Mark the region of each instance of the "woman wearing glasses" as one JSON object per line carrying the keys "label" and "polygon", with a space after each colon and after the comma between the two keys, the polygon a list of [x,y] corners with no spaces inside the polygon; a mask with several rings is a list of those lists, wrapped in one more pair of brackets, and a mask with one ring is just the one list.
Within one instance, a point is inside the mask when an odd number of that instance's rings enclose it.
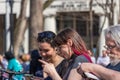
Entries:
{"label": "woman wearing glasses", "polygon": [[[43,31],[45,32],[38,33],[38,38],[37,38],[39,49],[39,53],[42,58],[42,60],[48,62],[50,65],[52,63],[54,67],[55,67],[58,74],[62,77],[64,75],[64,71],[67,69],[63,66],[66,64],[66,59],[65,61],[63,57],[62,59],[62,57],[58,55],[58,52],[56,47],[53,43],[54,38],[56,37],[55,33],[54,33],[50,31]],[[52,80],[44,71],[44,69],[40,69],[42,70],[38,70],[36,73],[37,76],[39,74],[40,77],[44,77],[45,79],[46,80]],[[44,67],[44,66],[45,65],[41,66]]]}
{"label": "woman wearing glasses", "polygon": [[44,61],[40,60],[40,63],[41,61],[44,65],[43,67],[45,72],[52,77],[53,80],[80,80],[83,78],[77,73],[76,69],[79,64],[83,62],[92,62],[88,54],[88,52],[84,42],[79,34],[74,30],[70,28],[67,28],[63,30],[59,33],[58,34],[54,40],[54,44],[58,47],[59,53],[60,51],[59,55],[66,59],[68,62],[67,66],[66,64],[67,68],[67,69],[64,76],[63,77],[62,79],[57,73],[55,69],[52,65],[51,63],[51,65]]}
{"label": "woman wearing glasses", "polygon": [[[80,72],[79,69],[82,68],[83,72],[85,71],[86,72],[91,72],[93,73],[100,78],[104,80],[104,79],[107,80],[119,80],[120,78],[120,72],[116,72],[119,71],[120,71],[120,25],[117,25],[110,27],[107,29],[106,28],[105,36],[106,46],[107,52],[110,58],[110,64],[105,68],[98,65],[86,63],[84,63],[78,68],[78,72]],[[111,71],[114,70],[116,71]],[[113,69],[111,70],[109,69]],[[91,66],[88,66],[89,65]]]}

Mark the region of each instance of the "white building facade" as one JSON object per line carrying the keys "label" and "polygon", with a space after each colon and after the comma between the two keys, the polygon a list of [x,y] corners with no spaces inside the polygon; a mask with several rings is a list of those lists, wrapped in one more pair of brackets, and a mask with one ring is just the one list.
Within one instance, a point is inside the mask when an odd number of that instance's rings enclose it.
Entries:
{"label": "white building facade", "polygon": [[[87,12],[89,13],[90,9],[89,2],[90,4],[90,0],[55,0],[43,13],[45,17],[43,18],[45,18],[44,23],[44,29],[47,30],[51,30],[55,32],[60,30],[58,30],[58,25],[56,24],[59,24],[55,21],[57,21],[57,17],[56,16],[60,15],[57,13],[63,13],[67,15],[69,13],[71,14],[73,11],[75,15],[76,14],[79,12],[79,13],[84,12],[82,13]],[[109,28],[109,18],[105,16],[107,14],[104,12],[110,13],[110,5],[112,4],[111,1],[112,0],[108,0],[110,1],[106,3],[109,5],[106,7],[106,10],[103,10],[105,9],[106,1],[107,0],[93,0],[92,9],[93,13],[94,12],[93,16],[94,14],[98,15],[99,19],[98,17],[98,22],[99,22],[96,27],[100,27],[96,29],[100,29],[98,31],[102,30],[100,31],[102,32],[98,34],[100,35],[97,35],[97,41],[99,36],[100,36],[100,38],[98,42],[97,43],[95,39],[93,42],[94,42],[93,45],[96,44],[94,45],[100,44],[98,45],[99,51],[98,50],[99,56],[101,56],[102,50],[105,48],[103,47],[105,44],[104,31],[108,26]],[[114,16],[113,20],[114,18],[113,22],[114,20],[114,25],[118,24],[119,12],[119,5],[120,1],[119,0],[115,0],[113,1],[114,7]],[[64,22],[65,17],[64,15],[63,18],[61,18]],[[76,27],[72,27],[75,28],[76,30],[78,29],[76,28],[81,26],[75,26]],[[63,27],[61,28],[65,28],[62,26],[66,26],[64,24],[60,25]],[[87,42],[88,45],[90,41],[89,40],[85,42]],[[77,21],[76,23],[71,26],[73,26],[77,24]],[[93,19],[93,25],[95,24]],[[77,18],[74,20],[78,20]],[[86,26],[82,26],[81,27],[85,27]],[[87,14],[88,16],[90,15],[88,14]],[[89,24],[88,27],[90,27]],[[79,33],[80,31],[80,30],[78,31]],[[85,37],[84,34],[83,37]],[[82,36],[81,33],[80,35]],[[96,38],[96,37],[92,37],[95,38]],[[89,17],[88,19],[90,19]],[[68,25],[67,27],[69,27]],[[86,37],[88,37],[87,35]],[[104,9],[103,8],[104,6]],[[74,24],[74,21],[73,22]]]}
{"label": "white building facade", "polygon": [[[3,47],[0,51],[0,52],[4,52],[10,50],[8,49],[12,49],[11,43],[12,44],[13,44],[12,40],[13,41],[11,38],[11,35],[13,31],[10,30],[12,25],[13,28],[15,25],[15,20],[16,22],[15,18],[16,20],[19,16],[21,5],[21,0],[0,0],[0,16],[1,16],[0,20],[4,22],[1,22],[0,23],[1,24],[3,23],[5,25],[0,25],[2,26],[1,27],[3,31],[0,32],[0,34],[1,32],[3,36],[0,38],[2,38],[1,42],[1,46]],[[29,41],[29,34],[27,33],[29,33],[27,29],[24,36],[23,49],[24,47],[24,53],[28,53],[29,49],[29,43],[28,45]],[[26,16],[27,17],[29,17],[29,0],[28,2]],[[11,18],[10,15],[13,15]],[[13,22],[10,21],[13,20]]]}
{"label": "white building facade", "polygon": [[[57,32],[63,28],[67,27],[71,27],[77,30],[84,39],[88,41],[85,42],[88,44],[90,44],[89,36],[90,32],[89,33],[90,26],[89,24],[90,20],[89,16],[90,6],[89,7],[90,0],[54,0],[48,8],[47,8],[43,11],[44,19],[44,30],[50,30],[57,33]],[[103,46],[105,45],[104,30],[105,29],[108,27],[109,27],[109,21],[108,17],[105,16],[105,12],[103,8],[99,5],[101,5],[105,7],[106,2],[105,1],[107,0],[93,0],[92,8],[93,16],[94,16],[93,21],[93,28],[96,30],[93,30],[93,34],[95,35],[94,39],[93,44],[97,44],[96,40],[99,44],[99,54],[102,53]],[[4,15],[5,25],[5,34],[2,35],[6,35],[6,39],[4,43],[7,44],[3,47],[5,47],[5,51],[7,51],[10,46],[11,42],[10,36],[11,34],[9,30],[10,26],[10,18],[9,16],[11,12],[11,8],[9,3],[8,1],[10,0],[0,0],[0,15]],[[118,24],[119,12],[119,5],[120,1],[118,0],[114,0],[114,20],[114,24]],[[20,6],[21,0],[12,0],[14,1],[13,6],[13,12],[11,13],[15,14],[16,19],[19,15],[20,11]],[[29,50],[29,39],[28,35],[29,31],[27,30],[24,36],[24,41],[23,45],[24,51],[26,54]],[[28,4],[26,15],[26,17],[29,17],[29,2]],[[103,28],[101,34],[99,34],[99,30],[100,31],[103,26]],[[109,13],[110,11],[108,7],[107,6],[107,10],[105,10]],[[98,37],[100,36],[100,40],[98,42]],[[108,4],[111,4],[111,2],[108,2]],[[112,0],[108,0],[110,1]],[[85,32],[84,30],[85,28]]]}

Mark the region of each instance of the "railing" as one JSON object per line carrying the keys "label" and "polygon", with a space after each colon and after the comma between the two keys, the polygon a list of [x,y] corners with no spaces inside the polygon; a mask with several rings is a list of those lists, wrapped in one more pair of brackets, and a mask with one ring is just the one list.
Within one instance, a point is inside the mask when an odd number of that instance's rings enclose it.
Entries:
{"label": "railing", "polygon": [[0,80],[14,80],[13,77],[13,76],[18,75],[23,75],[23,80],[45,80],[43,78],[37,77],[32,74],[30,74],[26,72],[17,72],[9,71],[4,69],[0,69]]}

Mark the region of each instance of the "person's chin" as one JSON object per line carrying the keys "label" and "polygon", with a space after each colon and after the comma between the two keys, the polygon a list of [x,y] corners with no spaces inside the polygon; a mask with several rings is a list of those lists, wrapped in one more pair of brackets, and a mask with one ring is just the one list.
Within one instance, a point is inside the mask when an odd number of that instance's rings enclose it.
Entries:
{"label": "person's chin", "polygon": [[63,57],[65,59],[69,59],[68,56],[64,55],[60,57]]}
{"label": "person's chin", "polygon": [[120,59],[116,58],[110,58],[110,62],[112,66],[113,64],[113,66],[119,63],[120,61]]}
{"label": "person's chin", "polygon": [[45,58],[41,59],[45,61],[47,62],[50,62],[51,59]]}

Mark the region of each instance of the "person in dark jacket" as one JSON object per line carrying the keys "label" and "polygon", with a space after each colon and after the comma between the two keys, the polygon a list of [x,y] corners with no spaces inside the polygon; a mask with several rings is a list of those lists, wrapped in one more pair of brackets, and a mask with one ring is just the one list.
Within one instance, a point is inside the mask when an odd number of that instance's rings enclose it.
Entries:
{"label": "person in dark jacket", "polygon": [[42,69],[41,63],[37,60],[42,58],[41,57],[39,54],[38,50],[33,50],[30,52],[31,56],[30,67],[30,74],[32,74],[36,76],[39,76],[39,74],[36,74],[37,71]]}

